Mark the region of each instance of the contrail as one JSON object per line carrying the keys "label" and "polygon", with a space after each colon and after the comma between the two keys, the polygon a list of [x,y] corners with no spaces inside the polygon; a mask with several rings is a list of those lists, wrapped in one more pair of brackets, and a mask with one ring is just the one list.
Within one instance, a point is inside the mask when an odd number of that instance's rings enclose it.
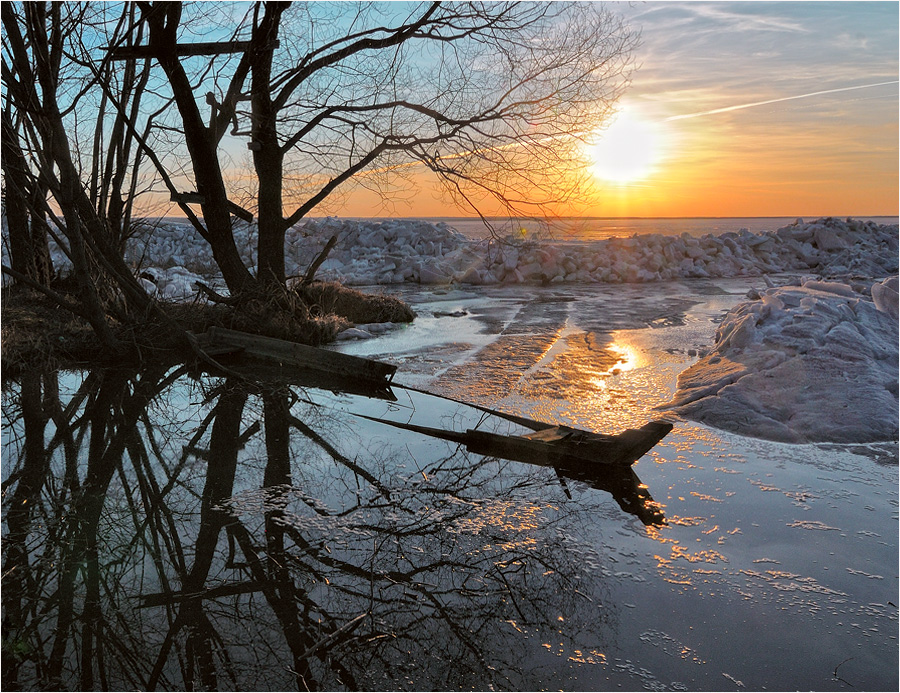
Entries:
{"label": "contrail", "polygon": [[769,104],[799,99],[828,94],[895,84],[900,83],[900,80],[894,80],[885,82],[832,89],[819,91],[798,95],[744,104],[726,107],[690,114],[673,116],[666,118],[664,122],[693,118],[727,112]]}

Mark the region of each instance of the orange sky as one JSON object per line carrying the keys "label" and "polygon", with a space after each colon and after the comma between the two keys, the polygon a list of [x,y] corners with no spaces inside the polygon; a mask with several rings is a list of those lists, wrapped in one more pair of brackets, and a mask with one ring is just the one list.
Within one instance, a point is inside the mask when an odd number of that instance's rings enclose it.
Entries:
{"label": "orange sky", "polygon": [[[898,56],[900,5],[896,2],[752,2],[672,2],[610,3],[611,10],[623,13],[643,38],[635,56],[639,66],[621,103],[621,129],[614,123],[605,135],[613,153],[597,154],[589,197],[583,203],[554,209],[559,216],[716,217],[894,216],[898,214]],[[352,217],[444,217],[473,216],[471,209],[457,207],[440,196],[438,185],[421,166],[404,169],[409,179],[386,198],[357,185],[343,188],[312,214]],[[242,142],[234,164],[236,188],[242,189],[239,158],[248,156]],[[487,216],[504,215],[501,208],[486,203],[480,210]],[[153,214],[180,214],[178,209],[167,202]],[[629,175],[615,173],[621,161],[635,166]]]}
{"label": "orange sky", "polygon": [[[741,216],[898,215],[898,3],[792,3],[708,3],[652,2],[617,6],[642,33],[643,43],[636,57],[640,66],[623,101],[628,116],[656,130],[652,167],[636,179],[618,182],[596,178],[595,199],[585,205],[557,210],[562,215],[607,216]],[[417,193],[400,197],[386,207],[376,195],[363,191],[348,194],[327,212],[348,216],[456,216],[470,214],[438,200],[436,186],[421,172]]]}

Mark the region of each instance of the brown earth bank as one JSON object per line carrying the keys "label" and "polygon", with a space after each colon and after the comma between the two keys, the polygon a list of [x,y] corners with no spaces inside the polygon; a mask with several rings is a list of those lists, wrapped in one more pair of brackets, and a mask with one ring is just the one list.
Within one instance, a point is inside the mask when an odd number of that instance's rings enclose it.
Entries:
{"label": "brown earth bank", "polygon": [[[192,302],[159,302],[167,319],[154,315],[111,323],[121,347],[112,350],[101,345],[87,321],[63,308],[42,293],[21,285],[3,288],[0,306],[0,345],[3,379],[13,378],[25,368],[82,368],[96,366],[135,365],[151,361],[182,362],[195,357],[184,338],[184,330],[199,334],[213,325],[311,345],[331,342],[339,332],[355,324],[386,322],[411,322],[416,315],[407,304],[394,296],[364,293],[333,282],[313,282],[286,289],[252,293],[215,302],[199,299]],[[52,287],[63,296],[68,297],[66,285]]]}

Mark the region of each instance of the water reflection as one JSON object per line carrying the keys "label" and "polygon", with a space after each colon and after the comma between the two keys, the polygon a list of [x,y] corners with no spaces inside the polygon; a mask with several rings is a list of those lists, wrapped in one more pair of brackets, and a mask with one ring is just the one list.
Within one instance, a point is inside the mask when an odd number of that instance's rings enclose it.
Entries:
{"label": "water reflection", "polygon": [[[363,689],[534,688],[541,682],[536,663],[521,655],[526,644],[567,641],[599,653],[615,635],[616,605],[609,603],[598,569],[603,558],[585,554],[577,533],[609,508],[605,494],[579,492],[574,502],[560,492],[559,480],[579,478],[575,471],[545,469],[473,454],[444,441],[398,434],[384,425],[358,419],[327,403],[344,402],[347,396],[314,397],[311,390],[161,369],[139,373],[27,374],[4,395],[3,450],[3,688],[8,689]],[[587,485],[615,493],[620,505],[647,520],[651,499],[630,469],[615,481],[580,476]],[[450,408],[435,418],[456,416]],[[620,528],[625,515],[610,518]]]}

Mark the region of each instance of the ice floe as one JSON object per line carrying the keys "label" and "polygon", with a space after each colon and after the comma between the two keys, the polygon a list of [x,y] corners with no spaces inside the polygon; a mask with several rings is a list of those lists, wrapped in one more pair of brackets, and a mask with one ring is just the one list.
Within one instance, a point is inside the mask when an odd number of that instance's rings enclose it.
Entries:
{"label": "ice floe", "polygon": [[737,433],[787,442],[866,442],[894,440],[898,437],[898,363],[897,276],[872,285],[869,297],[858,292],[848,284],[808,279],[800,285],[766,289],[754,300],[743,302],[728,313],[717,331],[715,349],[679,375],[676,397],[665,408],[685,417]]}

